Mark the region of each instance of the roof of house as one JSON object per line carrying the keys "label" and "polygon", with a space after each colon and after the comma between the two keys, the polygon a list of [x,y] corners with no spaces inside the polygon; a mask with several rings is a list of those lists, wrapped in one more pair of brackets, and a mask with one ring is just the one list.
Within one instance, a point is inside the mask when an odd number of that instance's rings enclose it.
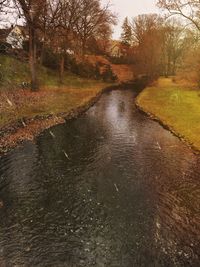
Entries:
{"label": "roof of house", "polygon": [[18,25],[14,25],[16,26],[8,28],[0,29],[0,39],[1,41],[5,41],[8,36],[12,31],[13,29],[17,27],[18,28],[19,28],[24,36],[28,35],[28,28],[24,26]]}
{"label": "roof of house", "polygon": [[28,27],[19,25],[14,26],[17,27],[21,30],[22,34],[27,35],[28,35]]}

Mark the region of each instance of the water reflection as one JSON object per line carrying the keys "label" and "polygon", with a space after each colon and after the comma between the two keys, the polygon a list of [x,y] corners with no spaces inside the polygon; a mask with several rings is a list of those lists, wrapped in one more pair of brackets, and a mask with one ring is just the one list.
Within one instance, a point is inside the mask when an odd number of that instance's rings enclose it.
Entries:
{"label": "water reflection", "polygon": [[199,260],[199,230],[200,220],[199,216],[200,192],[199,178],[200,174],[199,159],[176,138],[157,124],[138,112],[134,106],[134,93],[130,91],[114,91],[103,96],[99,102],[80,118],[60,126],[55,127],[43,133],[35,143],[28,142],[0,160],[0,180],[8,181],[9,185],[0,192],[0,197],[5,205],[0,210],[0,267],[18,266],[22,267],[49,266],[55,267],[66,266],[88,267],[92,266],[101,267],[166,266],[198,266]]}

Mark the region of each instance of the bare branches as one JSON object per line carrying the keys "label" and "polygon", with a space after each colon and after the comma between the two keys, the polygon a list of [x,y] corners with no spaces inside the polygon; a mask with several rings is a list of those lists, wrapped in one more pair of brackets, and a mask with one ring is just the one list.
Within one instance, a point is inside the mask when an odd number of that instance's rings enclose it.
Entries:
{"label": "bare branches", "polygon": [[200,1],[196,0],[159,0],[158,3],[158,5],[159,7],[167,10],[171,16],[180,16],[191,22],[192,26],[193,24],[200,32]]}
{"label": "bare branches", "polygon": [[101,32],[101,28],[106,26],[105,25],[109,27],[114,24],[115,24],[116,20],[116,19],[113,13],[111,13],[110,9],[110,5],[109,3],[103,7],[101,7],[100,2],[99,0],[81,0],[80,9],[79,8],[80,14],[80,15],[77,21],[76,26],[76,31],[77,31],[82,43],[82,52],[85,53],[86,45],[87,40],[93,36],[97,37],[100,32]]}

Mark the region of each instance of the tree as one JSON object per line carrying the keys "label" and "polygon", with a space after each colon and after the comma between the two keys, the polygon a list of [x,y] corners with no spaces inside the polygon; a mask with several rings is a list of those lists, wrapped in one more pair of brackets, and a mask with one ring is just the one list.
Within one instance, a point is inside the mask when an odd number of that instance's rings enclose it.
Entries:
{"label": "tree", "polygon": [[76,23],[76,30],[81,41],[81,45],[82,55],[85,55],[87,42],[90,38],[94,36],[95,38],[101,32],[101,28],[105,26],[106,25],[111,25],[115,24],[115,18],[114,14],[110,11],[109,7],[110,8],[109,4],[108,4],[101,8],[101,4],[100,0],[82,0],[80,6],[80,14],[79,18]]}
{"label": "tree", "polygon": [[162,60],[164,73],[162,73],[166,76],[175,75],[176,73],[177,68],[181,61],[181,59],[183,55],[185,47],[185,40],[184,28],[181,24],[174,20],[170,20],[172,21],[166,21],[166,22],[163,26],[163,43],[161,44],[163,53],[162,54]]}
{"label": "tree", "polygon": [[75,30],[75,26],[80,15],[80,8],[81,0],[57,0],[52,9],[52,5],[51,5],[49,18],[52,18],[47,28],[48,36],[48,42],[53,50],[59,55],[59,66],[60,64],[59,70],[60,82],[63,83],[63,77],[64,73],[65,63],[66,56],[68,52],[74,50],[74,41],[77,40],[77,35]]}
{"label": "tree", "polygon": [[93,54],[106,55],[110,54],[109,53],[109,49],[112,32],[112,30],[109,24],[108,23],[104,23],[106,24],[102,25],[98,32],[98,34],[88,39],[87,44],[88,51]]}
{"label": "tree", "polygon": [[132,22],[133,43],[135,46],[135,56],[137,63],[137,68],[140,73],[147,75],[149,79],[153,79],[158,76],[162,73],[161,64],[161,60],[162,50],[161,45],[163,41],[163,37],[162,30],[163,21],[161,17],[155,14],[146,14],[144,15],[140,15],[134,18]]}
{"label": "tree", "polygon": [[199,32],[200,30],[200,1],[198,0],[158,0],[158,7],[166,9],[169,13],[171,15],[176,15],[180,16],[184,18],[188,21],[198,29]]}
{"label": "tree", "polygon": [[187,80],[191,83],[197,83],[200,88],[200,52],[199,54],[200,48],[200,42],[199,38],[196,38],[196,36],[195,32],[190,29],[186,29],[184,32],[184,44],[183,46],[180,65],[177,71],[178,77],[180,79]]}
{"label": "tree", "polygon": [[36,68],[37,54],[37,31],[41,26],[40,21],[41,23],[41,17],[45,10],[46,10],[46,6],[47,2],[44,0],[14,0],[14,2],[19,12],[19,16],[23,16],[25,20],[29,33],[29,60],[31,76],[31,88],[33,91],[37,90],[39,86],[38,83]]}
{"label": "tree", "polygon": [[123,45],[130,46],[132,41],[132,29],[128,19],[128,17],[126,17],[123,23],[122,28],[121,41]]}

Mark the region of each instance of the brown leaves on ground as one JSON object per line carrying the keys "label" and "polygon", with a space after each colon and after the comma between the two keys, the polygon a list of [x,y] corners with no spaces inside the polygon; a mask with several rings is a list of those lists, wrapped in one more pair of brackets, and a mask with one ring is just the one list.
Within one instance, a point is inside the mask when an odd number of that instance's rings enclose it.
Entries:
{"label": "brown leaves on ground", "polygon": [[49,128],[57,124],[64,123],[66,116],[70,116],[77,115],[79,111],[81,112],[91,101],[100,94],[107,85],[99,83],[88,89],[78,88],[75,89],[63,87],[46,89],[44,88],[37,92],[32,92],[29,90],[3,91],[0,92],[0,154],[6,152],[20,143],[24,140],[32,140],[45,129]]}
{"label": "brown leaves on ground", "polygon": [[23,107],[26,103],[30,106],[34,106],[36,102],[40,102],[45,99],[48,94],[49,97],[49,92],[45,91],[31,92],[30,90],[26,90],[20,89],[18,90],[12,91],[14,90],[0,92],[0,113],[5,112],[5,110],[15,111],[15,109],[19,109]]}
{"label": "brown leaves on ground", "polygon": [[10,148],[14,147],[19,144],[24,140],[28,140],[33,141],[34,137],[41,133],[42,131],[51,127],[58,124],[64,123],[65,121],[63,118],[54,116],[55,117],[45,119],[43,120],[39,119],[35,119],[30,122],[24,127],[16,128],[16,132],[10,132],[0,139],[0,154],[1,152],[3,153],[10,149]]}

